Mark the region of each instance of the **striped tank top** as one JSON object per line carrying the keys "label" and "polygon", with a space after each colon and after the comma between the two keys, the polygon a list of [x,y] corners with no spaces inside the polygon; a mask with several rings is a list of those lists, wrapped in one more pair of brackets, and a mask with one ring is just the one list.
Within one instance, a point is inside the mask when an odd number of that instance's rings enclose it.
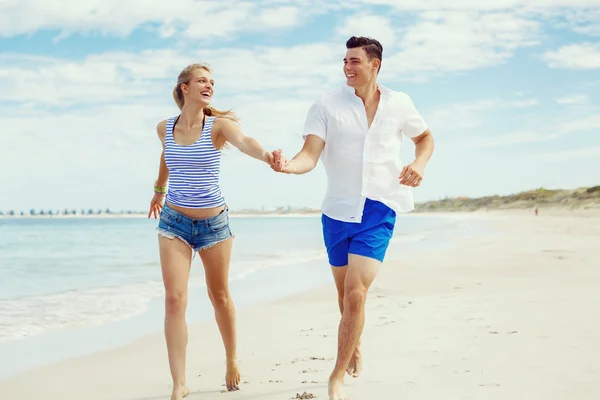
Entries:
{"label": "striped tank top", "polygon": [[189,208],[208,208],[221,206],[225,204],[219,184],[221,151],[214,148],[211,137],[211,130],[215,117],[206,117],[200,137],[193,145],[183,146],[176,143],[173,137],[174,127],[179,117],[172,117],[167,120],[164,156],[165,163],[169,171],[169,183],[166,201],[174,205]]}

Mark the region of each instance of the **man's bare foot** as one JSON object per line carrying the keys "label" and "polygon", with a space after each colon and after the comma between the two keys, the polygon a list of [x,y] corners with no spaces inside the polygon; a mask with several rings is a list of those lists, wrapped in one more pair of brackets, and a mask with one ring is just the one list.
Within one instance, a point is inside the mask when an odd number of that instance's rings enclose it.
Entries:
{"label": "man's bare foot", "polygon": [[184,385],[178,385],[173,387],[172,395],[171,400],[180,400],[184,398],[189,395],[190,392],[187,386],[188,385],[182,384]]}
{"label": "man's bare foot", "polygon": [[343,388],[343,378],[341,379],[334,378],[330,378],[329,382],[328,389],[329,400],[349,400],[349,398],[344,395]]}
{"label": "man's bare foot", "polygon": [[346,371],[348,375],[349,375],[355,378],[359,378],[358,377],[362,371],[362,355],[359,347],[357,347],[348,365],[348,367]]}
{"label": "man's bare foot", "polygon": [[239,368],[236,360],[227,361],[226,377],[225,377],[227,389],[229,391],[235,391],[239,390],[240,376]]}

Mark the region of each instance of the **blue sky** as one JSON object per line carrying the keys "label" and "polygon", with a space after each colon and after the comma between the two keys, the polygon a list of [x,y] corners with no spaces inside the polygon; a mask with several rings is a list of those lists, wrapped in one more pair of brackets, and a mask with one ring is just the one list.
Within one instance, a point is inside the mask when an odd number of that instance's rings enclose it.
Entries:
{"label": "blue sky", "polygon": [[[154,4],[140,1],[92,0],[47,2],[7,0],[0,5],[0,163],[5,193],[0,199],[0,210],[84,208],[145,209],[151,197],[161,146],[154,130],[157,122],[178,113],[170,95],[179,70],[191,62],[209,62],[216,82],[215,107],[236,110],[245,133],[258,139],[268,149],[282,148],[290,158],[301,148],[304,119],[310,104],[325,92],[343,84],[342,61],[347,37],[365,34],[379,39],[385,48],[379,81],[389,88],[408,93],[435,135],[436,149],[421,187],[415,190],[415,200],[422,201],[451,196],[476,196],[512,193],[537,187],[570,188],[600,184],[600,0],[458,0],[451,3],[439,0],[368,0],[324,1],[308,0],[206,1],[178,0]],[[277,175],[265,165],[234,150],[227,150],[223,160],[222,188],[231,209],[286,206],[319,207],[327,184],[322,166],[305,176]],[[415,147],[407,140],[402,155],[404,163],[411,162]]]}

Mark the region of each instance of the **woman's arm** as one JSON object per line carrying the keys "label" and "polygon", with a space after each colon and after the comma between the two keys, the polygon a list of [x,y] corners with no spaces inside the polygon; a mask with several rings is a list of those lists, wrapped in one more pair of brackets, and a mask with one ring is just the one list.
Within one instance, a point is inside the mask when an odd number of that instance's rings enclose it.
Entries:
{"label": "woman's arm", "polygon": [[244,135],[238,125],[234,122],[226,118],[218,118],[215,122],[213,126],[216,130],[215,134],[222,136],[228,142],[245,154],[262,161],[270,165],[272,165],[273,156],[271,152],[266,151],[256,139],[252,137]]}
{"label": "woman's arm", "polygon": [[165,187],[167,184],[169,172],[164,159],[164,149],[166,133],[166,121],[161,121],[157,126],[156,131],[157,129],[157,134],[162,143],[163,149],[161,153],[159,164],[158,179],[157,177],[156,185],[160,187]]}

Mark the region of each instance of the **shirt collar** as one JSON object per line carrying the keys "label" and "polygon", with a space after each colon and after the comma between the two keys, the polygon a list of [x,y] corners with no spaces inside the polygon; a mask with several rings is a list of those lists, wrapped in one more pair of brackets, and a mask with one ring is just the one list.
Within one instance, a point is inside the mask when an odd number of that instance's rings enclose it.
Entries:
{"label": "shirt collar", "polygon": [[[390,90],[381,84],[377,82],[377,86],[381,93],[381,100],[387,100],[388,96],[389,96]],[[355,89],[345,84],[343,86],[343,90],[350,95],[354,97],[358,97],[355,94]]]}

